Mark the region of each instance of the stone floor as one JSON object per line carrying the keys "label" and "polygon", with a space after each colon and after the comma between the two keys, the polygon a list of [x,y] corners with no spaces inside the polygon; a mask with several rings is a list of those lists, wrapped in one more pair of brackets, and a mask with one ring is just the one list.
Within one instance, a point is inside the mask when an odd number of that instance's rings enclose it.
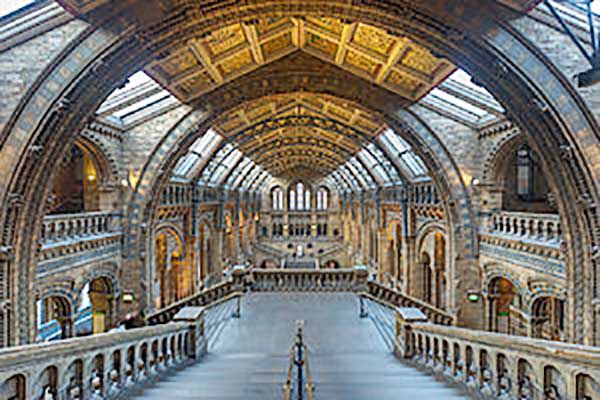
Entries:
{"label": "stone floor", "polygon": [[358,318],[358,299],[352,294],[291,293],[287,294],[252,294],[244,298],[242,309],[242,319],[229,321],[209,350],[209,354],[199,363],[191,366],[165,379],[136,398],[151,399],[255,399],[259,400],[282,399],[282,387],[286,378],[290,348],[296,320],[304,320],[306,341],[309,348],[309,360],[315,386],[315,398],[319,400],[412,399],[465,399],[459,392],[408,366],[395,359],[371,320]]}

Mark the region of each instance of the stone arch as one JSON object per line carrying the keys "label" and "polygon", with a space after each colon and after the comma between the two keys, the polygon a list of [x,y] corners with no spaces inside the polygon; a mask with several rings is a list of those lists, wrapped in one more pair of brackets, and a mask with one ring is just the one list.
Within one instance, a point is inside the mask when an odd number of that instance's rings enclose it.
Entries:
{"label": "stone arch", "polygon": [[[60,333],[60,339],[65,339],[74,336],[75,330],[74,322],[75,312],[73,298],[66,294],[59,288],[50,288],[45,291],[43,296],[39,300],[38,304],[41,309],[39,311],[45,315],[46,322],[56,322],[56,328],[58,332],[51,333],[45,338],[55,337],[57,333]],[[36,330],[37,335],[44,339],[41,330]],[[43,321],[38,321],[38,327],[43,326],[39,324]]]}
{"label": "stone arch", "polygon": [[[185,237],[179,227],[175,224],[168,222],[164,222],[158,224],[153,230],[150,247],[152,256],[149,258],[148,277],[150,283],[149,288],[144,294],[140,294],[140,298],[149,300],[150,304],[156,300],[155,308],[161,308],[166,306],[177,300],[179,293],[177,285],[178,283],[177,277],[180,272],[173,267],[181,260],[185,259]],[[175,242],[176,249],[171,248],[169,237]]]}
{"label": "stone arch", "polygon": [[500,141],[493,146],[489,151],[485,160],[483,169],[482,180],[485,183],[496,182],[498,178],[499,165],[503,163],[505,156],[519,145],[526,142],[526,138],[516,127],[502,137]]}
{"label": "stone arch", "polygon": [[330,259],[321,265],[321,268],[332,269],[340,269],[341,267],[341,265],[339,261],[335,259]]}
{"label": "stone arch", "polygon": [[[429,262],[429,270],[425,272],[426,281],[423,286],[426,293],[430,294],[424,298],[430,298],[430,303],[441,309],[448,307],[448,282],[451,276],[449,273],[452,269],[451,262],[452,258],[452,254],[448,252],[450,245],[446,225],[437,221],[431,221],[424,225],[417,231],[416,238],[416,250],[420,257],[420,261],[422,261],[423,255],[427,254]],[[424,260],[416,269],[422,271],[425,266]],[[412,275],[419,281],[419,273]],[[426,244],[429,248],[425,248]],[[428,290],[425,286],[429,286]]]}
{"label": "stone arch", "polygon": [[161,233],[166,232],[172,235],[176,239],[179,249],[180,254],[184,255],[186,250],[185,247],[186,243],[185,242],[185,236],[181,228],[176,224],[169,222],[162,222],[155,226],[154,232],[154,236],[155,236]]}
{"label": "stone arch", "polygon": [[523,294],[524,297],[528,296],[530,292],[527,288],[522,285],[518,278],[513,275],[510,271],[508,271],[499,264],[488,264],[483,267],[484,275],[482,290],[482,294],[487,295],[490,284],[496,279],[501,278],[511,282],[518,291]]}
{"label": "stone arch", "polygon": [[39,299],[50,296],[61,296],[67,298],[74,305],[77,297],[75,288],[75,282],[71,280],[52,280],[38,285],[36,288],[36,298]]}
{"label": "stone arch", "polygon": [[554,283],[546,281],[536,280],[532,280],[528,282],[529,292],[529,296],[524,299],[524,306],[527,311],[531,316],[533,305],[535,301],[542,297],[554,297],[562,301],[567,301],[567,292],[566,288],[560,286]]}
{"label": "stone arch", "polygon": [[114,193],[118,188],[115,183],[117,178],[102,149],[94,142],[82,136],[79,136],[59,161],[53,179],[49,180],[49,185],[52,193],[47,206],[47,212],[53,214],[59,214],[101,211],[113,208],[115,197]]}
{"label": "stone arch", "polygon": [[[508,114],[520,125],[532,124],[537,134],[527,134],[538,152],[547,143],[551,149],[544,156],[544,167],[553,173],[551,184],[560,195],[558,201],[567,235],[569,291],[573,300],[569,303],[570,339],[577,342],[590,341],[593,336],[591,321],[591,298],[600,296],[600,289],[583,279],[596,272],[599,224],[597,210],[600,170],[597,166],[598,127],[591,113],[566,78],[527,40],[505,23],[496,21],[494,16],[482,16],[480,20],[470,13],[482,8],[467,7],[460,1],[437,1],[411,6],[394,7],[382,1],[374,1],[366,5],[354,5],[340,0],[321,4],[311,3],[275,4],[256,2],[242,10],[234,5],[215,8],[213,12],[197,12],[203,19],[189,21],[194,27],[182,27],[181,32],[199,35],[234,21],[276,14],[313,15],[329,14],[346,19],[360,19],[394,33],[407,33],[458,64],[488,86],[508,110]],[[0,177],[2,223],[6,227],[2,245],[13,247],[15,256],[13,271],[18,271],[20,284],[13,290],[15,309],[27,314],[32,306],[27,284],[33,274],[35,258],[27,253],[39,235],[40,227],[28,233],[43,214],[43,204],[47,190],[41,190],[54,159],[66,149],[76,131],[107,94],[138,68],[154,53],[158,53],[175,39],[169,37],[154,41],[144,34],[116,35],[107,29],[87,29],[42,75],[21,103],[2,134],[2,143],[12,154],[0,153],[7,166]],[[25,326],[11,343],[28,341],[29,328]],[[86,94],[87,82],[96,82],[97,92]],[[59,77],[51,73],[59,68],[65,72]],[[569,206],[580,203],[578,210],[569,210]],[[15,320],[31,323],[28,316]],[[40,146],[44,149],[41,156],[34,150]],[[14,323],[9,330],[16,332],[18,327]],[[35,104],[45,104],[44,111]]]}
{"label": "stone arch", "polygon": [[[416,150],[432,173],[442,201],[452,235],[449,241],[450,246],[458,248],[451,253],[463,254],[461,274],[471,264],[475,264],[477,256],[476,229],[471,210],[469,195],[455,162],[432,130],[415,113],[399,111],[389,115],[388,125],[396,132],[406,137],[408,142],[414,146]],[[129,204],[128,227],[131,238],[137,238],[137,244],[133,241],[127,248],[134,248],[143,242],[143,236],[138,236],[140,221],[152,221],[154,217],[154,193],[160,193],[161,187],[167,183],[168,175],[163,171],[169,171],[188,146],[192,144],[196,138],[206,132],[212,121],[212,117],[206,113],[193,111],[179,121],[156,148],[143,169],[139,185],[135,188]],[[245,102],[257,96],[263,96],[262,92],[253,87],[252,91],[242,96]],[[464,279],[460,282],[465,286],[465,290],[471,287],[478,289],[481,284],[477,281],[473,283]],[[454,266],[450,265],[449,276],[454,274]],[[341,89],[334,87],[327,89],[334,93]],[[288,184],[286,198],[289,196],[289,188],[295,181]],[[451,294],[448,300],[450,305],[455,300]],[[463,273],[472,279],[478,275]],[[462,240],[455,239],[457,234]],[[278,88],[271,84],[270,88]]]}
{"label": "stone arch", "polygon": [[81,135],[76,139],[75,144],[84,150],[93,160],[98,171],[100,184],[105,185],[113,185],[117,183],[119,175],[119,169],[115,160],[111,157],[109,152],[103,144],[91,138]]}
{"label": "stone arch", "polygon": [[[547,179],[547,173],[539,164],[540,155],[533,151],[528,144],[526,136],[521,134],[508,134],[494,147],[493,152],[488,155],[484,171],[484,181],[486,185],[490,185],[502,191],[501,204],[497,204],[504,210],[513,211],[551,213],[556,212],[552,206],[554,194],[550,195]],[[521,149],[526,151],[530,174],[529,187],[532,197],[523,198],[517,192],[518,178],[515,169],[518,162],[518,153]]]}
{"label": "stone arch", "polygon": [[208,286],[211,284],[206,280],[211,277],[214,272],[214,263],[219,253],[215,242],[217,233],[214,221],[207,214],[202,214],[199,220],[199,231],[201,243],[201,248],[199,256],[200,258],[200,270],[198,273],[199,280],[198,287],[203,286]]}
{"label": "stone arch", "polygon": [[7,398],[19,400],[27,400],[27,377],[23,374],[15,374],[4,381],[0,387],[0,394],[3,398]]}
{"label": "stone arch", "polygon": [[95,279],[104,278],[110,281],[114,296],[119,296],[121,293],[121,286],[117,276],[118,266],[114,263],[104,263],[97,266],[92,266],[91,270],[84,273],[77,281],[74,285],[74,289],[73,290],[75,295],[74,300],[74,305],[79,306],[81,302],[81,293],[83,289],[87,284]]}
{"label": "stone arch", "polygon": [[274,269],[279,267],[279,263],[275,260],[272,258],[267,257],[263,259],[257,264],[259,269]]}

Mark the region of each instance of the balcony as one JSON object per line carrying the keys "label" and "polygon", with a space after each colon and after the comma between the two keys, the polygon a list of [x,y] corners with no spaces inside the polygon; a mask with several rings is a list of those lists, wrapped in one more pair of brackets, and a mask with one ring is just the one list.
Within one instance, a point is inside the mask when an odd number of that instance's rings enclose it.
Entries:
{"label": "balcony", "polygon": [[85,213],[54,215],[49,215],[45,217],[43,222],[42,241],[43,245],[55,245],[62,242],[67,242],[78,241],[85,238],[95,237],[114,233],[121,230],[116,221],[116,215],[112,212],[92,212]]}
{"label": "balcony", "polygon": [[509,265],[515,266],[563,280],[566,273],[564,253],[561,249],[563,238],[559,214],[550,214],[501,211],[489,216],[489,222],[480,235],[480,251],[482,256]]}
{"label": "balcony", "polygon": [[53,268],[51,261],[61,258],[61,263],[65,266],[71,263],[69,257],[75,257],[72,262],[76,262],[77,254],[84,252],[95,252],[105,257],[120,251],[121,239],[122,234],[120,221],[120,215],[114,212],[90,212],[74,214],[49,215],[44,218],[40,244],[42,245],[40,261],[38,265],[38,273],[44,273]]}
{"label": "balcony", "polygon": [[563,239],[559,214],[542,214],[518,212],[500,211],[492,216],[489,228],[489,233],[495,235],[500,235],[505,237],[538,244],[548,245],[554,247],[559,247]]}

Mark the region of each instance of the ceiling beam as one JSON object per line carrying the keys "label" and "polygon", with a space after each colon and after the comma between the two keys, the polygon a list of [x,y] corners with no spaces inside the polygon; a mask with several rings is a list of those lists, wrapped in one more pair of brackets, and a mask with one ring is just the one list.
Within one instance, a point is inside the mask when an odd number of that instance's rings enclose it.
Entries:
{"label": "ceiling beam", "polygon": [[254,60],[257,64],[263,64],[265,60],[262,48],[259,42],[258,33],[257,29],[255,25],[249,25],[242,23],[241,25],[245,35],[246,39],[250,45],[250,49]]}
{"label": "ceiling beam", "polygon": [[306,38],[305,23],[303,19],[297,18],[292,18],[292,21],[295,26],[295,32],[292,37],[292,42],[297,48],[302,49],[306,46]]}
{"label": "ceiling beam", "polygon": [[358,24],[356,23],[344,23],[341,37],[335,58],[335,63],[340,65],[344,62],[347,52],[347,46],[351,41],[357,28]]}
{"label": "ceiling beam", "polygon": [[385,64],[383,64],[374,81],[379,84],[383,82],[387,77],[392,70],[392,67],[397,64],[400,59],[405,55],[408,50],[408,42],[401,39],[397,39],[391,51]]}
{"label": "ceiling beam", "polygon": [[207,71],[214,81],[220,84],[224,84],[224,79],[221,73],[218,69],[216,65],[213,63],[209,52],[203,44],[197,40],[190,40],[189,45],[190,50]]}

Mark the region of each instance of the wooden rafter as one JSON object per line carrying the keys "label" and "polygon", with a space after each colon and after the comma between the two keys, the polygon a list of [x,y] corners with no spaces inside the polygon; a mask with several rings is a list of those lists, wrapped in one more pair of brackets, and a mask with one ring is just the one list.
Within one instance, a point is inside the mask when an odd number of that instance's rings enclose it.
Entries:
{"label": "wooden rafter", "polygon": [[224,83],[224,79],[222,75],[215,64],[214,64],[208,51],[202,43],[197,40],[190,40],[189,45],[190,49],[194,55],[207,71],[212,78],[216,82],[220,84]]}

